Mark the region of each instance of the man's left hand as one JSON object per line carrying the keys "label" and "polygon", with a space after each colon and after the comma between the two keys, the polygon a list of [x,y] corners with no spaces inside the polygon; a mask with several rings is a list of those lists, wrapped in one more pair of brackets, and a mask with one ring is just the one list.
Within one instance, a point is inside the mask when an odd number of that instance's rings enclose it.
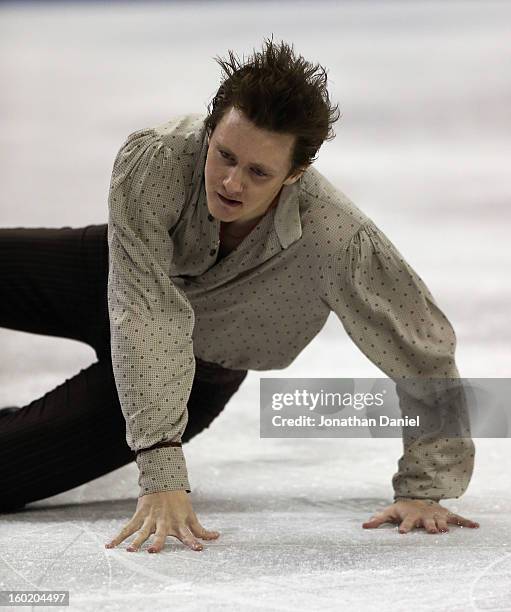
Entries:
{"label": "man's left hand", "polygon": [[382,511],[374,515],[366,522],[362,524],[362,528],[376,528],[383,523],[387,523],[399,524],[399,533],[406,533],[414,529],[423,527],[429,533],[449,532],[448,523],[455,524],[463,527],[476,528],[480,527],[478,523],[451,512],[433,500],[408,499],[406,500],[399,500],[387,507]]}

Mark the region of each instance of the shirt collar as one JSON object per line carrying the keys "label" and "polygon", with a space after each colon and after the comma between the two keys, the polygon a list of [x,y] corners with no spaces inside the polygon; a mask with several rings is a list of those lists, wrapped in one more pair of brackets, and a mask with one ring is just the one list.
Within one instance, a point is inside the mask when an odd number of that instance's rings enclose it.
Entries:
{"label": "shirt collar", "polygon": [[281,245],[285,249],[302,236],[302,228],[300,216],[299,202],[300,186],[300,179],[291,184],[283,186],[275,212],[274,219],[274,226]]}

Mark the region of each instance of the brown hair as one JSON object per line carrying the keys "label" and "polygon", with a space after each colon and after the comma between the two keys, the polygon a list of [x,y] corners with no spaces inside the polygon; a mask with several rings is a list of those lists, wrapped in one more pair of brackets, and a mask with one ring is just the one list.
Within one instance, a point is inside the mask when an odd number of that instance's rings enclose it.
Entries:
{"label": "brown hair", "polygon": [[297,136],[291,157],[290,176],[315,161],[319,149],[324,141],[335,138],[332,126],[339,117],[338,105],[331,106],[327,86],[327,70],[320,65],[308,62],[300,55],[296,56],[292,47],[284,42],[277,44],[271,39],[265,39],[262,52],[255,52],[244,64],[229,50],[229,59],[213,58],[221,67],[225,75],[217,92],[208,106],[208,114],[204,122],[207,131],[210,136],[226,111],[234,106],[259,128]]}

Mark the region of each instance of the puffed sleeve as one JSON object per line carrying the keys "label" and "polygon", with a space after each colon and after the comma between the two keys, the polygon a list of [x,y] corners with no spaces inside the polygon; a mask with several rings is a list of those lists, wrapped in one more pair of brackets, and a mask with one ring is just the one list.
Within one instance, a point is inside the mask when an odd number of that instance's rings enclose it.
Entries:
{"label": "puffed sleeve", "polygon": [[[388,376],[395,381],[409,379],[458,379],[459,375],[455,362],[456,339],[454,330],[427,287],[390,241],[372,221],[367,220],[340,251],[325,275],[325,290],[326,302],[337,315],[351,339],[368,358]],[[411,435],[403,427],[403,441],[404,451],[392,480],[396,498],[444,499],[458,497],[464,493],[472,475],[475,451],[467,423],[462,394],[458,394],[453,405],[449,407],[451,423],[453,417],[463,423],[460,435],[443,437],[440,432],[436,435]],[[419,406],[417,398],[401,389],[397,384],[401,413],[410,414],[427,413],[431,406]]]}
{"label": "puffed sleeve", "polygon": [[139,496],[166,490],[190,490],[185,460],[181,446],[181,438],[187,423],[187,405],[195,370],[192,341],[194,314],[187,297],[171,282],[169,275],[173,244],[168,232],[177,222],[185,197],[182,174],[169,149],[151,128],[133,132],[121,146],[114,162],[108,202],[108,235],[109,255],[108,302],[110,321],[112,366],[121,407],[126,423],[126,442],[137,454],[136,459],[139,470]]}

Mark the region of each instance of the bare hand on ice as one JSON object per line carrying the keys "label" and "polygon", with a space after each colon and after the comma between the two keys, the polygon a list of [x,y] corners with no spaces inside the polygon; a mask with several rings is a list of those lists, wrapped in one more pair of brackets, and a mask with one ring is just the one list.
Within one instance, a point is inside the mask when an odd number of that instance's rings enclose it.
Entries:
{"label": "bare hand on ice", "polygon": [[431,500],[408,499],[406,500],[399,500],[387,507],[382,511],[374,515],[366,522],[362,524],[362,528],[376,528],[384,523],[390,523],[399,524],[399,533],[406,533],[413,529],[422,527],[429,533],[449,532],[448,523],[455,524],[464,527],[475,528],[480,527],[478,523],[453,513],[436,502]]}
{"label": "bare hand on ice", "polygon": [[135,538],[126,550],[135,553],[153,532],[155,536],[147,552],[160,552],[164,547],[167,535],[172,535],[193,550],[201,551],[204,547],[196,538],[211,540],[219,537],[219,532],[206,530],[199,522],[194,512],[186,490],[166,491],[144,495],[138,498],[137,508],[132,518],[115,537],[104,547],[113,548],[134,533],[139,532]]}

